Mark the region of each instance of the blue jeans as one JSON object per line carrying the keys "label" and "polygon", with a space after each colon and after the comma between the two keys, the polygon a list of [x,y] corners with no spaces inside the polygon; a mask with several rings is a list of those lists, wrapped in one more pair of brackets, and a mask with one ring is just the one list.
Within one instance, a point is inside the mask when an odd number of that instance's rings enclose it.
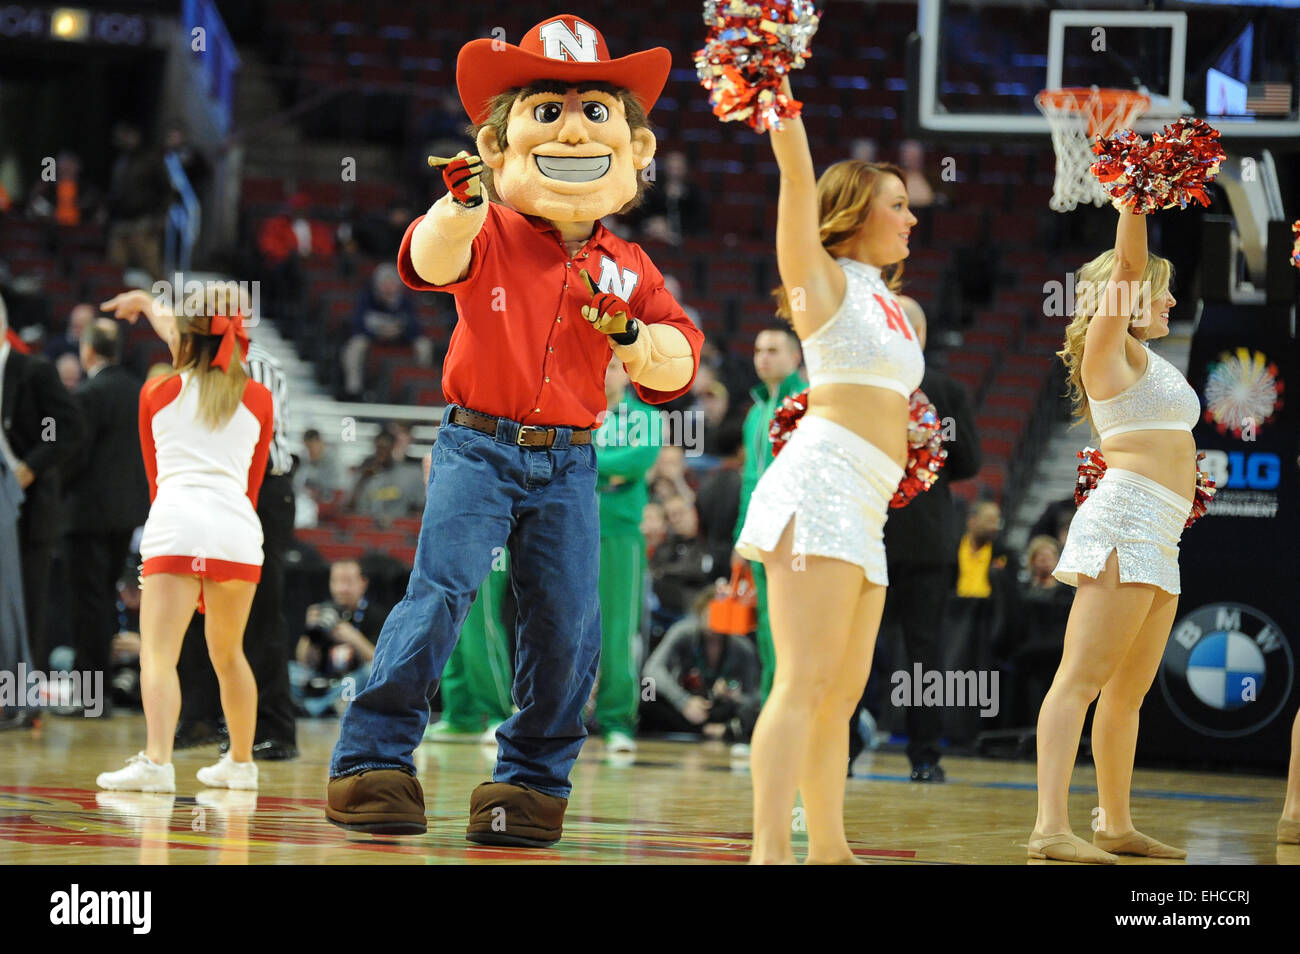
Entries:
{"label": "blue jeans", "polygon": [[435,445],[418,547],[406,594],[388,616],[378,640],[369,681],[344,714],[330,766],[331,779],[374,768],[399,768],[415,774],[412,752],[421,741],[432,697],[478,588],[494,563],[508,547],[511,582],[519,605],[513,698],[519,710],[498,728],[499,753],[493,781],[513,783],[566,799],[570,792],[569,773],[587,735],[581,715],[598,672],[601,633],[598,598],[599,536],[595,447],[569,445],[571,430],[561,427],[551,449],[517,446],[518,424],[502,420],[495,436],[450,423],[448,406]]}

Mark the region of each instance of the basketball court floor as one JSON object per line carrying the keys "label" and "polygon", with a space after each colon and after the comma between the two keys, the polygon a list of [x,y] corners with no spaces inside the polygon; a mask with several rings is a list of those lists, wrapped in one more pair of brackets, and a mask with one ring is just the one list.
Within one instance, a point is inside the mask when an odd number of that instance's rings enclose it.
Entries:
{"label": "basketball court floor", "polygon": [[[300,721],[301,758],[292,762],[260,763],[261,789],[256,793],[203,789],[193,772],[216,759],[216,747],[175,753],[177,792],[174,796],[98,791],[96,773],[117,767],[144,744],[144,717],[136,715],[102,722],[50,718],[38,731],[6,734],[0,747],[0,864],[479,864],[739,864],[749,859],[751,782],[745,762],[732,764],[725,744],[643,741],[635,758],[608,757],[600,740],[590,739],[574,770],[564,839],[553,849],[500,849],[471,846],[464,839],[468,794],[490,775],[495,751],[472,745],[422,745],[415,756],[426,798],[429,830],[425,837],[381,838],[346,833],[325,821],[322,800],[337,721]],[[1058,864],[1028,861],[1024,848],[1035,814],[1034,762],[949,757],[944,761],[950,781],[938,786],[911,783],[904,754],[866,752],[857,760],[846,798],[846,825],[857,857],[872,864]],[[1274,843],[1285,783],[1281,777],[1136,770],[1132,811],[1140,829],[1189,851],[1187,864],[1300,865],[1300,847]],[[1076,833],[1088,833],[1096,789],[1092,766],[1080,763],[1074,778],[1072,817]],[[793,819],[797,856],[802,850],[798,811]],[[1122,864],[1184,864],[1128,858]]]}

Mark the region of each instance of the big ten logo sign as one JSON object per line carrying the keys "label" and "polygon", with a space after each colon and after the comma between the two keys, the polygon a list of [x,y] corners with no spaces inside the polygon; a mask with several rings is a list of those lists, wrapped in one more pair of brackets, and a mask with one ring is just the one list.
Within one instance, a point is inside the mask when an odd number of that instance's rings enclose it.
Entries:
{"label": "big ten logo sign", "polygon": [[1215,481],[1217,487],[1222,488],[1261,490],[1273,490],[1279,487],[1281,476],[1281,461],[1278,455],[1265,452],[1226,451],[1210,450],[1205,452],[1204,468]]}

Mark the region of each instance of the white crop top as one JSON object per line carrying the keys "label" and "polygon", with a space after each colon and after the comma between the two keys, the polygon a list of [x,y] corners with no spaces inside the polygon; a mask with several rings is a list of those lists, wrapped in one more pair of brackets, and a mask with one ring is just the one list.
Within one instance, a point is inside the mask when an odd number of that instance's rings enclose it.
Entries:
{"label": "white crop top", "polygon": [[1144,344],[1148,355],[1147,368],[1135,383],[1114,397],[1104,400],[1088,399],[1093,423],[1102,440],[1126,432],[1141,430],[1179,430],[1192,431],[1201,413],[1201,405],[1195,391],[1175,367]]}
{"label": "white crop top", "polygon": [[832,383],[852,383],[888,388],[908,398],[920,385],[924,372],[924,357],[916,334],[883,278],[880,268],[842,256],[836,260],[845,271],[846,283],[843,301],[833,316],[802,343],[810,388]]}

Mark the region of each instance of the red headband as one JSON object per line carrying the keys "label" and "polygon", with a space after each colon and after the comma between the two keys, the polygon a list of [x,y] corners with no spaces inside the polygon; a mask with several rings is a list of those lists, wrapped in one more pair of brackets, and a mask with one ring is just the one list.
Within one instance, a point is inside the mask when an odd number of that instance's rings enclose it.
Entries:
{"label": "red headband", "polygon": [[211,319],[210,333],[222,335],[222,342],[210,365],[219,368],[224,372],[228,372],[230,361],[234,353],[236,342],[238,342],[241,361],[246,357],[250,340],[244,327],[242,314],[231,317],[217,315]]}

